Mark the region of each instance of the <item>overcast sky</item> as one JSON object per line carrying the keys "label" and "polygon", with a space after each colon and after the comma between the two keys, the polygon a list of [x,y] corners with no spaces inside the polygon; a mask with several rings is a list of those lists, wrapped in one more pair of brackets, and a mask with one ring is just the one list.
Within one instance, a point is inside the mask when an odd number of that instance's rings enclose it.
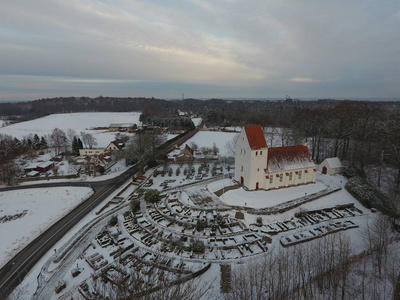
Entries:
{"label": "overcast sky", "polygon": [[284,97],[287,93],[293,98],[353,98],[392,97],[400,99],[400,0],[342,0],[332,1],[310,0],[254,0],[172,1],[162,0],[144,1],[122,0],[2,0],[0,12],[0,101],[25,100],[61,96],[141,96],[163,98],[180,98],[182,92],[188,98],[236,97]]}

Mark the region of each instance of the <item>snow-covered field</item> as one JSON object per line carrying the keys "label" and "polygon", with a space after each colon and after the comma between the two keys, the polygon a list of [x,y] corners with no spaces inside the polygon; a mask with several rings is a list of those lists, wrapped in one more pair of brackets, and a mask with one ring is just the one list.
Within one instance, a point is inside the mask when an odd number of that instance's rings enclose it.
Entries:
{"label": "snow-covered field", "polygon": [[30,121],[23,122],[0,128],[0,133],[6,134],[21,139],[32,134],[37,134],[40,136],[45,136],[52,133],[51,132],[56,128],[66,131],[70,129],[74,130],[78,136],[82,131],[92,133],[97,140],[98,146],[103,147],[107,146],[111,141],[115,139],[115,133],[106,131],[91,130],[92,128],[101,127],[107,127],[112,123],[131,123],[142,124],[139,122],[140,112],[125,112],[121,113],[111,112],[100,112],[88,113],[84,113],[56,114],[50,115]]}
{"label": "snow-covered field", "polygon": [[190,145],[190,143],[194,142],[200,147],[212,147],[214,143],[219,149],[219,155],[223,156],[227,156],[231,155],[226,147],[227,142],[232,141],[238,133],[224,132],[204,131],[200,131],[187,141],[186,144]]}
{"label": "snow-covered field", "polygon": [[0,233],[1,237],[0,250],[0,267],[4,265],[8,260],[31,241],[38,236],[53,223],[72,209],[92,194],[92,190],[84,187],[54,187],[56,188],[16,190],[14,191],[0,192]]}

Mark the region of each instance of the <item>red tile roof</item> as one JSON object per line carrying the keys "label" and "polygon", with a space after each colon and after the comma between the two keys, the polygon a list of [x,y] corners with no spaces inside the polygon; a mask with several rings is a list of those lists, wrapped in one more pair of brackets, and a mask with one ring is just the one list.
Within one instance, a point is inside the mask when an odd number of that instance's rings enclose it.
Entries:
{"label": "red tile roof", "polygon": [[252,150],[262,149],[263,148],[267,148],[267,145],[264,134],[260,125],[255,125],[253,126],[245,126],[245,130],[249,145]]}
{"label": "red tile roof", "polygon": [[297,146],[282,147],[272,148],[268,148],[267,169],[268,172],[272,172],[285,171],[297,169],[313,167],[315,168],[315,164],[312,160],[308,147],[303,145],[299,145]]}

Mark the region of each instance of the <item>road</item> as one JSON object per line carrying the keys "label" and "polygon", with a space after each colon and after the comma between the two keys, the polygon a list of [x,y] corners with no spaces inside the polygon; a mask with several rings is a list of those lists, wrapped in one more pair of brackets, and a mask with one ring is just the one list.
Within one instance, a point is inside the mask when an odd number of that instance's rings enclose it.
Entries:
{"label": "road", "polygon": [[[56,243],[83,218],[112,193],[128,180],[132,175],[138,171],[138,167],[136,166],[126,171],[126,172],[115,178],[104,181],[89,183],[94,190],[94,194],[74,209],[67,215],[58,221],[13,257],[4,267],[0,269],[0,299],[5,299],[10,292],[21,283],[24,277],[35,265],[42,257],[46,253],[53,248]],[[87,186],[87,183],[77,183],[54,183],[38,184],[27,186],[16,187],[11,189],[37,188],[63,186]],[[1,191],[9,190],[11,188],[1,189]]]}

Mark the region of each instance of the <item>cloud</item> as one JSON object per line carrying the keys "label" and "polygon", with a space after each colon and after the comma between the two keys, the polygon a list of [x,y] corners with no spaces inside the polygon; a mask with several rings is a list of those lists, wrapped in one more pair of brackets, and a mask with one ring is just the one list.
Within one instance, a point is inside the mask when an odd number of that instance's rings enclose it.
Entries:
{"label": "cloud", "polygon": [[301,77],[293,77],[295,78],[291,78],[290,81],[294,82],[303,83],[307,83],[320,82],[320,80],[315,79],[311,78]]}
{"label": "cloud", "polygon": [[[183,83],[204,93],[204,87],[219,87],[213,91],[225,90],[227,96],[240,92],[267,96],[273,91],[281,95],[303,93],[312,96],[316,90],[334,95],[347,95],[360,93],[396,95],[400,94],[399,85],[394,83],[399,80],[400,52],[399,13],[394,14],[397,2],[391,1],[367,5],[362,0],[348,1],[340,0],[334,3],[314,0],[289,0],[284,2],[251,0],[247,1],[160,1],[95,0],[79,1],[45,0],[37,2],[22,0],[2,2],[0,33],[0,74],[6,76],[17,75],[25,79],[52,77],[76,80],[76,84],[88,83],[100,85],[111,80],[116,84],[136,81],[154,83]],[[303,91],[295,83],[313,83],[312,91],[306,84]],[[92,85],[85,90],[77,85],[79,92],[94,93]],[[346,83],[357,81],[353,86]],[[393,78],[390,82],[382,78]]]}

